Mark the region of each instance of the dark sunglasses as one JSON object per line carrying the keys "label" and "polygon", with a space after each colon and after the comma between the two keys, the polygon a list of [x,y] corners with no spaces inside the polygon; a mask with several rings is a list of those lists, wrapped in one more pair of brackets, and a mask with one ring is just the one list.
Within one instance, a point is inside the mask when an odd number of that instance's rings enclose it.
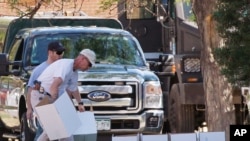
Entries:
{"label": "dark sunglasses", "polygon": [[56,51],[57,56],[58,55],[62,55],[64,51]]}

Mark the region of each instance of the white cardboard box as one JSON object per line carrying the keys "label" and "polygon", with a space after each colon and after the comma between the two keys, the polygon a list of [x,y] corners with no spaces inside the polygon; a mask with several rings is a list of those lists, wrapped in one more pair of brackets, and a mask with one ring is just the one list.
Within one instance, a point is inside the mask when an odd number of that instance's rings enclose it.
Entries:
{"label": "white cardboard box", "polygon": [[59,97],[54,103],[50,104],[48,104],[48,100],[49,99],[45,98],[36,106],[35,110],[41,124],[43,128],[47,134],[50,140],[54,140],[62,138],[66,138],[72,136],[75,131],[82,126],[81,121],[73,104],[67,93],[65,93]]}
{"label": "white cardboard box", "polygon": [[73,133],[74,137],[74,141],[96,141],[97,139],[97,130],[96,123],[95,119],[94,114],[95,113],[87,111],[85,112],[78,112],[78,115],[81,121],[82,125],[80,128],[79,128]]}

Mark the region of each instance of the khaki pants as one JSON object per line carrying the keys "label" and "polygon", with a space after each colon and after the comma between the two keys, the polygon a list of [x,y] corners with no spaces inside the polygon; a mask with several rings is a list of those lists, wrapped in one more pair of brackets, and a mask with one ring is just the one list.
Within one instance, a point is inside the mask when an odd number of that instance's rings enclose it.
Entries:
{"label": "khaki pants", "polygon": [[40,101],[44,96],[44,94],[42,94],[37,90],[32,90],[31,93],[31,104],[34,111],[35,109],[35,107]]}

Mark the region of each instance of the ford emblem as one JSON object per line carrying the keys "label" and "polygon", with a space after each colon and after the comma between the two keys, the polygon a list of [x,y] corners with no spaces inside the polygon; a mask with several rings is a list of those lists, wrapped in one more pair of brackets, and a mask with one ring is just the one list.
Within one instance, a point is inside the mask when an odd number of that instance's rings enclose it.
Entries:
{"label": "ford emblem", "polygon": [[87,96],[90,100],[98,102],[101,102],[109,100],[111,97],[110,93],[109,93],[105,91],[92,91],[94,92],[90,92]]}

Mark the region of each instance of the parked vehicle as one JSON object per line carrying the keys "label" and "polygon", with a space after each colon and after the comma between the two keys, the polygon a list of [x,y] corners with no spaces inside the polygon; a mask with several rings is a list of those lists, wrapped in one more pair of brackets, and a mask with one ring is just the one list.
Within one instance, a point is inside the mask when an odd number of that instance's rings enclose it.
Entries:
{"label": "parked vehicle", "polygon": [[[150,1],[138,7],[132,7],[133,14],[128,11],[123,14],[119,17],[120,22],[116,20],[104,19],[68,17],[35,19],[31,20],[25,19],[19,19],[12,22],[8,28],[4,44],[3,54],[0,54],[0,83],[7,87],[7,104],[1,106],[5,115],[17,120],[18,124],[10,126],[8,123],[3,121],[3,117],[1,114],[0,128],[5,128],[0,132],[4,137],[17,138],[28,141],[32,140],[34,132],[36,128],[36,120],[28,121],[25,116],[26,108],[26,84],[33,68],[46,59],[46,47],[49,41],[57,40],[61,40],[67,50],[64,56],[72,58],[80,50],[82,46],[93,49],[97,54],[97,65],[88,71],[79,73],[79,89],[87,110],[92,106],[96,117],[98,129],[98,133],[111,134],[141,133],[148,134],[156,134],[170,132],[193,132],[203,126],[206,121],[205,114],[206,109],[203,86],[203,82],[200,57],[202,48],[199,30],[194,18],[192,21],[191,5],[181,1],[170,0],[166,1],[160,0]],[[236,123],[242,123],[243,115],[241,111],[242,102],[240,93],[239,95],[234,95],[234,102],[236,106],[237,119]]]}
{"label": "parked vehicle", "polygon": [[[10,23],[7,32],[3,52],[0,56],[0,84],[5,83],[9,92],[6,103],[2,105],[4,113],[16,120],[19,124],[12,128],[7,122],[3,122],[4,128],[11,129],[11,133],[3,133],[3,137],[12,138],[18,138],[23,141],[32,141],[36,127],[36,118],[31,121],[26,119],[26,85],[33,68],[47,59],[47,45],[52,41],[59,40],[65,46],[66,50],[64,54],[64,58],[74,58],[84,48],[89,48],[95,51],[97,56],[97,61],[95,66],[85,72],[79,72],[79,90],[87,111],[92,107],[96,118],[98,133],[113,134],[138,133],[138,132],[151,134],[160,133],[162,129],[164,116],[163,105],[163,98],[160,81],[156,74],[150,70],[145,59],[144,54],[138,41],[131,33],[122,29],[122,26],[118,20],[85,18],[83,19],[71,18],[38,19],[17,19]],[[173,63],[172,55],[168,55],[169,64],[164,64],[171,68]],[[174,75],[171,69],[164,70],[165,75]],[[73,102],[77,105],[76,101],[73,98]]]}
{"label": "parked vehicle", "polygon": [[[198,28],[194,14],[192,12],[192,3],[182,0],[158,0],[154,1],[141,1],[132,5],[128,5],[132,2],[126,2],[119,6],[119,11],[127,11],[118,17],[125,29],[131,32],[138,40],[142,47],[147,61],[152,63],[151,70],[158,72],[164,72],[170,68],[165,66],[169,60],[167,56],[173,56],[173,58],[175,72],[173,77],[165,76],[160,73],[156,73],[160,79],[164,97],[164,119],[165,119],[163,132],[175,132],[179,133],[194,132],[194,130],[200,130],[203,126],[207,126],[205,114],[206,109],[204,93],[202,71],[200,58],[202,47],[199,29]],[[245,114],[244,106],[240,92],[234,92],[233,99],[236,110],[236,123],[241,124],[243,123]],[[158,62],[163,62],[159,67]],[[129,9],[124,10],[125,7]]]}

